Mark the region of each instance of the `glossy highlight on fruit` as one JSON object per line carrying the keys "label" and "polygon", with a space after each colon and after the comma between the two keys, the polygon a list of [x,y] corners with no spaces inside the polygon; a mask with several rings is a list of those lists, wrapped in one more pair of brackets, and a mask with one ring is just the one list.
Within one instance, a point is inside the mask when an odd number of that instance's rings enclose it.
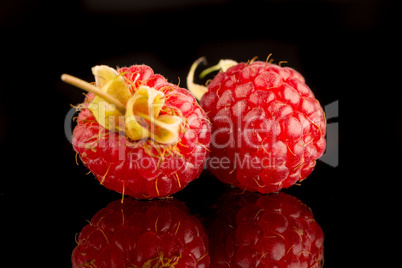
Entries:
{"label": "glossy highlight on fruit", "polygon": [[187,90],[168,82],[163,76],[154,73],[150,67],[145,65],[136,65],[115,69],[103,65],[92,68],[96,83],[90,84],[69,75],[63,75],[62,79],[66,82],[90,92],[87,96],[84,103],[78,106],[80,111],[76,121],[77,125],[73,132],[73,147],[84,164],[95,176],[100,183],[107,188],[140,199],[149,199],[168,196],[182,189],[199,176],[209,153],[209,145],[211,136],[209,122],[203,110],[194,98]]}
{"label": "glossy highlight on fruit", "polygon": [[195,216],[190,215],[188,208],[181,202],[175,199],[141,201],[128,197],[122,203],[118,200],[111,203],[94,215],[90,223],[83,228],[77,239],[77,245],[72,254],[72,260],[73,268],[121,268],[125,267],[136,268],[165,267],[176,268],[208,268],[210,261],[208,251],[208,239],[200,222]]}
{"label": "glossy highlight on fruit", "polygon": [[315,220],[311,210],[298,199],[283,192],[265,195],[258,193],[234,191],[222,195],[218,202],[215,213],[207,225],[208,235],[210,239],[210,248],[211,268],[224,268],[228,267],[235,268],[245,267],[268,268],[319,268],[323,266],[324,250],[324,235],[321,228]]}
{"label": "glossy highlight on fruit", "polygon": [[193,66],[188,77],[188,86],[191,92],[200,98],[200,104],[207,114],[212,124],[211,154],[208,163],[209,170],[220,180],[249,191],[257,191],[263,193],[277,192],[307,178],[314,168],[317,160],[324,152],[326,145],[326,119],[322,108],[300,73],[289,67],[283,67],[268,62],[252,61],[245,63],[239,63],[229,60],[223,60],[217,65],[206,70],[221,70],[210,82],[207,87],[196,85],[191,81],[196,67],[203,59],[199,59]]}

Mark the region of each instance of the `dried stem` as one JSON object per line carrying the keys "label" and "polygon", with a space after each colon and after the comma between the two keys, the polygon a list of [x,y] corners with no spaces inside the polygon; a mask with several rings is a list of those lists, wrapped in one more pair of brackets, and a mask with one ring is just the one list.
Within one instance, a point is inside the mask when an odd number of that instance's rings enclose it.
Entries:
{"label": "dried stem", "polygon": [[90,92],[98,96],[110,104],[113,104],[119,112],[123,115],[125,114],[126,110],[126,108],[120,101],[106,93],[100,90],[96,87],[85,81],[73,76],[66,74],[61,75],[61,80],[67,83],[79,88],[88,92]]}

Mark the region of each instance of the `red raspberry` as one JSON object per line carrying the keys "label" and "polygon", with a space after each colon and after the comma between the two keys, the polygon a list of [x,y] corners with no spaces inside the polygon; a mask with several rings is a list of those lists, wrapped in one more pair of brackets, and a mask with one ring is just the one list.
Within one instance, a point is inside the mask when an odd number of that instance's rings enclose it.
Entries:
{"label": "red raspberry", "polygon": [[102,185],[109,189],[141,199],[148,199],[168,196],[182,189],[200,175],[209,153],[210,133],[210,126],[205,114],[194,98],[188,91],[166,81],[164,77],[154,73],[152,69],[145,65],[135,65],[115,70],[106,66],[97,66],[93,68],[97,87],[88,84],[81,80],[64,74],[62,79],[69,83],[95,93],[89,93],[82,108],[77,120],[78,124],[75,128],[73,134],[73,146],[83,162]]}
{"label": "red raspberry", "polygon": [[210,260],[208,253],[208,239],[201,224],[198,219],[190,215],[187,207],[176,199],[168,200],[140,201],[130,198],[126,198],[123,204],[119,201],[114,201],[97,213],[92,219],[90,223],[83,228],[78,238],[77,245],[72,254],[72,263],[74,268],[83,267],[111,268],[134,267],[142,268],[153,267],[164,267],[187,268],[191,267],[208,268]]}
{"label": "red raspberry", "polygon": [[322,266],[324,253],[324,235],[320,227],[315,220],[313,215],[309,208],[298,199],[282,192],[277,194],[262,195],[258,193],[249,193],[231,192],[221,197],[214,219],[209,225],[211,267],[218,268],[230,267],[235,268],[245,267],[270,268],[274,267],[287,268],[317,268]]}
{"label": "red raspberry", "polygon": [[[207,167],[222,181],[247,190],[265,193],[276,192],[306,178],[312,171],[316,163],[316,159],[322,155],[325,149],[326,120],[323,110],[304,80],[301,74],[292,69],[265,62],[236,63],[228,60],[220,62],[219,66],[225,68],[228,62],[231,67],[217,74],[205,90],[198,85],[194,86],[190,81],[189,89],[202,97],[200,104],[212,122],[212,136],[210,160]],[[190,80],[195,69],[195,65],[189,75]]]}

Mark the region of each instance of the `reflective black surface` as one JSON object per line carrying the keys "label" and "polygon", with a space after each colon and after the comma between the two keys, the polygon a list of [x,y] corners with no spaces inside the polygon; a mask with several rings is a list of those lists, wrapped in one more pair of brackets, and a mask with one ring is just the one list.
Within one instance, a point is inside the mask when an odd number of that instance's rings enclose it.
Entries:
{"label": "reflective black surface", "polygon": [[208,213],[197,213],[192,216],[183,202],[174,197],[157,200],[138,200],[128,197],[113,201],[94,215],[76,237],[77,246],[73,249],[72,258],[73,267],[182,267],[255,267],[322,267],[324,260],[324,235],[311,210],[298,199],[283,192],[266,195],[228,188],[214,204],[204,206]]}
{"label": "reflective black surface", "polygon": [[[361,267],[378,259],[382,261],[380,267],[387,267],[386,262],[395,260],[391,241],[396,239],[391,230],[395,230],[393,218],[399,207],[399,174],[402,127],[400,102],[401,96],[399,78],[400,48],[398,31],[399,17],[395,3],[391,1],[234,1],[169,1],[170,5],[139,4],[122,8],[118,3],[128,1],[113,1],[113,7],[101,0],[96,6],[90,0],[74,1],[19,0],[6,3],[0,11],[0,27],[2,38],[0,81],[0,151],[2,155],[0,188],[2,240],[4,248],[1,254],[17,268],[35,264],[39,267],[71,267],[71,253],[76,245],[75,236],[93,215],[112,201],[121,199],[121,195],[102,188],[82,164],[77,165],[74,152],[66,134],[65,121],[72,104],[79,104],[84,98],[81,92],[61,83],[60,75],[67,72],[91,82],[90,68],[98,63],[116,66],[146,63],[173,82],[185,86],[185,78],[193,60],[205,55],[211,65],[223,57],[245,62],[257,55],[263,61],[270,52],[276,62],[283,60],[303,74],[307,83],[323,106],[339,101],[339,113],[327,122],[339,125],[339,143],[332,146],[339,149],[338,163],[333,165],[318,161],[315,170],[304,182],[285,191],[295,196],[311,208],[325,235],[325,267]],[[205,217],[209,208],[225,191],[225,187],[207,171],[175,197],[186,202],[192,213]]]}

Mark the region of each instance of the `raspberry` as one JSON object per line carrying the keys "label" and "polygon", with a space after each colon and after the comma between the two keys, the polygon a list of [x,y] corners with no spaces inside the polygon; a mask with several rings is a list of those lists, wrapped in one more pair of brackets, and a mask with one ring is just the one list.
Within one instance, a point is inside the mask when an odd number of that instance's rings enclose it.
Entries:
{"label": "raspberry", "polygon": [[205,71],[222,69],[209,84],[207,88],[191,83],[193,73],[200,60],[193,65],[188,78],[189,89],[198,97],[202,96],[200,104],[210,118],[212,125],[212,136],[210,160],[207,167],[219,180],[250,191],[257,191],[263,193],[276,192],[283,188],[287,188],[299,181],[304,180],[313,170],[317,159],[323,154],[326,144],[325,138],[326,128],[326,121],[324,113],[319,103],[301,75],[293,69],[265,62],[256,61],[245,63],[238,63],[228,60],[223,60],[217,65]]}
{"label": "raspberry", "polygon": [[150,67],[145,65],[135,65],[115,70],[106,66],[96,66],[92,69],[96,80],[96,87],[69,75],[63,75],[62,80],[91,92],[82,105],[73,134],[73,147],[82,161],[102,185],[109,189],[140,199],[151,199],[157,197],[166,197],[182,189],[201,174],[203,165],[209,154],[210,132],[210,126],[205,114],[194,98],[188,91],[166,81],[164,77],[154,73]]}
{"label": "raspberry", "polygon": [[210,240],[210,247],[211,267],[217,268],[222,267],[278,267],[285,268],[298,267],[315,268],[322,267],[324,250],[324,235],[320,227],[315,220],[313,215],[309,208],[298,199],[282,192],[275,194],[264,195],[256,193],[232,191],[222,196],[218,203],[216,212],[207,230]]}
{"label": "raspberry", "polygon": [[92,218],[91,222],[82,229],[77,241],[77,245],[72,254],[72,263],[74,268],[89,267],[105,268],[118,267],[136,267],[140,268],[153,267],[194,267],[205,268],[209,267],[208,239],[201,224],[198,219],[190,215],[187,207],[177,199],[165,200],[141,201],[126,197],[123,204],[119,201],[114,201],[100,211]]}

